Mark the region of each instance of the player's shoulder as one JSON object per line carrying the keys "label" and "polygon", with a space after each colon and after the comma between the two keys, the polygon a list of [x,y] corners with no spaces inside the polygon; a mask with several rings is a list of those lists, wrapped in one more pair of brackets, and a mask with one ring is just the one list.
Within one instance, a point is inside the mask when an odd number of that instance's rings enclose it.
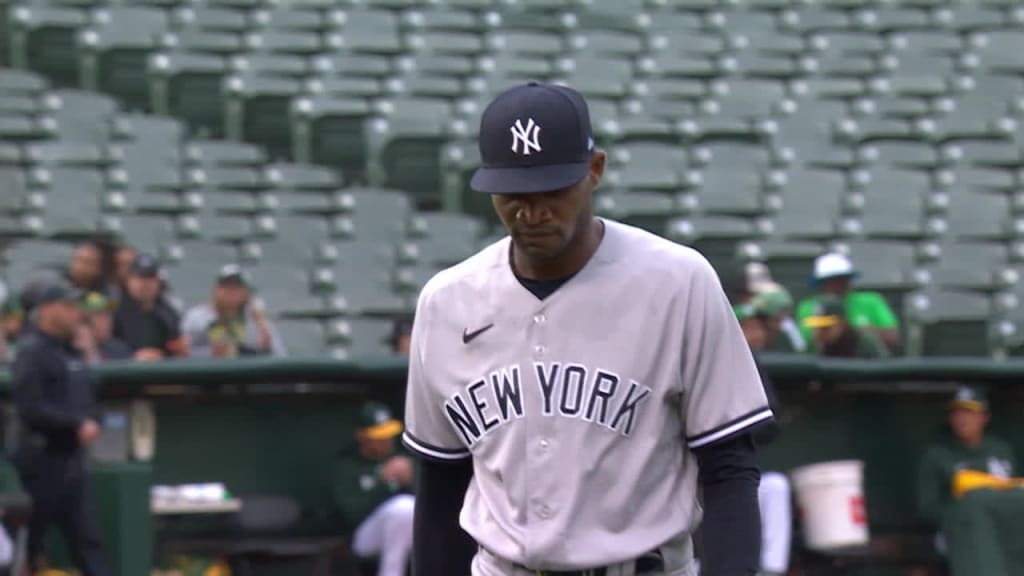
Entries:
{"label": "player's shoulder", "polygon": [[488,276],[506,262],[510,239],[506,236],[481,249],[477,253],[454,265],[441,270],[432,276],[424,285],[420,292],[419,300],[420,305],[435,300],[445,300],[462,297],[475,289],[482,287]]}
{"label": "player's shoulder", "polygon": [[620,222],[605,219],[606,234],[613,234],[622,248],[617,251],[619,263],[640,273],[651,273],[670,276],[679,279],[688,279],[696,276],[717,275],[707,258],[697,250],[689,246],[675,242],[646,230]]}

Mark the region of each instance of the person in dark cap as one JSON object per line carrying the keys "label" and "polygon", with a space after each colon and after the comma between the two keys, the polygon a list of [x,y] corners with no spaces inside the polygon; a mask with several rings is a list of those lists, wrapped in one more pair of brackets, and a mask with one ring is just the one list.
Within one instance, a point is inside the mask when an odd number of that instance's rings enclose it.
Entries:
{"label": "person in dark cap", "polygon": [[62,279],[35,287],[33,303],[33,321],[20,342],[18,355],[12,367],[15,406],[22,425],[15,461],[23,483],[33,499],[33,510],[29,528],[28,550],[30,567],[36,570],[50,525],[56,523],[76,565],[85,576],[112,576],[113,572],[103,552],[98,522],[86,471],[86,450],[100,435],[100,411],[95,395],[96,382],[81,353],[72,344],[73,335],[81,322],[80,293]]}
{"label": "person in dark cap", "polygon": [[816,301],[813,313],[803,320],[803,325],[812,330],[815,349],[820,355],[834,357],[871,359],[889,357],[891,352],[874,332],[853,325],[848,321],[844,302],[841,298],[825,296]]}
{"label": "person in dark cap", "polygon": [[[948,553],[951,576],[967,576],[977,574],[1008,575],[1021,573],[1009,567],[998,537],[1000,532],[1017,529],[1024,518],[1024,494],[1002,498],[994,491],[973,500],[964,499],[957,485],[957,475],[967,471],[981,474],[976,477],[993,479],[978,486],[991,487],[1013,478],[1017,465],[1013,446],[986,432],[991,419],[990,403],[985,389],[961,385],[947,402],[947,426],[937,440],[927,448],[919,464],[917,483],[917,506],[920,517],[939,532],[938,547]],[[1024,560],[1017,554],[1018,569]]]}
{"label": "person in dark cap", "polygon": [[412,491],[415,472],[412,460],[398,450],[396,439],[401,434],[403,427],[387,406],[376,402],[368,402],[361,407],[354,447],[342,451],[333,466],[332,481],[335,503],[346,523],[355,528],[352,547],[357,556],[369,558],[380,557],[377,576],[406,576],[412,546],[414,499]]}
{"label": "person in dark cap", "polygon": [[408,356],[413,323],[413,316],[397,318],[394,322],[390,341],[393,353],[402,356]]}
{"label": "person in dark cap", "polygon": [[180,320],[178,312],[164,297],[161,263],[154,257],[147,254],[140,254],[135,259],[126,287],[126,292],[119,303],[114,315],[114,335],[129,346],[138,360],[157,360],[169,357],[183,357],[189,355],[187,342],[180,332]]}
{"label": "person in dark cap", "polygon": [[283,343],[264,312],[261,303],[253,298],[251,281],[247,273],[237,264],[229,264],[222,267],[217,274],[210,301],[193,307],[185,313],[182,323],[182,332],[189,342],[191,354],[196,357],[230,358],[261,355],[284,356],[286,352]]}

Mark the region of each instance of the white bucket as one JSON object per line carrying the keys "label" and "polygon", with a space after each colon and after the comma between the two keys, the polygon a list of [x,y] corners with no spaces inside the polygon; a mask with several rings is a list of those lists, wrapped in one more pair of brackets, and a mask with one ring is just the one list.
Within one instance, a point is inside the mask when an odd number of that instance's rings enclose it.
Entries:
{"label": "white bucket", "polygon": [[866,545],[870,542],[863,488],[863,461],[848,460],[813,464],[794,469],[791,474],[802,524],[805,546],[811,550],[826,551]]}

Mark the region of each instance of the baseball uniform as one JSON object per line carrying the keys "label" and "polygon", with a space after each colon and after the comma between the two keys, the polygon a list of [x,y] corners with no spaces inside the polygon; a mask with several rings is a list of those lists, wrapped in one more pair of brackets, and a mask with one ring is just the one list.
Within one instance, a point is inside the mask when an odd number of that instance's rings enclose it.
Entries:
{"label": "baseball uniform", "polygon": [[509,264],[510,239],[502,239],[464,262],[438,274],[424,287],[418,302],[410,357],[405,444],[425,457],[446,460],[472,458],[475,472],[459,521],[489,555],[532,569],[568,570],[610,565],[638,557],[668,542],[685,539],[700,520],[696,463],[690,451],[747,429],[772,417],[751,354],[713,269],[698,252],[624,224],[605,219],[605,236],[588,264],[543,302],[520,285]]}

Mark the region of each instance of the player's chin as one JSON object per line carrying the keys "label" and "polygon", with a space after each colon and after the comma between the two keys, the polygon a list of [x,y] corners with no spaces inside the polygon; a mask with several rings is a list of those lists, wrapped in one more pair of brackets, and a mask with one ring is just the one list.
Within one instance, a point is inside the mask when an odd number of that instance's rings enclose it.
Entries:
{"label": "player's chin", "polygon": [[512,237],[517,248],[523,253],[535,258],[550,258],[560,254],[562,247],[562,242],[561,237],[555,234],[523,234]]}

